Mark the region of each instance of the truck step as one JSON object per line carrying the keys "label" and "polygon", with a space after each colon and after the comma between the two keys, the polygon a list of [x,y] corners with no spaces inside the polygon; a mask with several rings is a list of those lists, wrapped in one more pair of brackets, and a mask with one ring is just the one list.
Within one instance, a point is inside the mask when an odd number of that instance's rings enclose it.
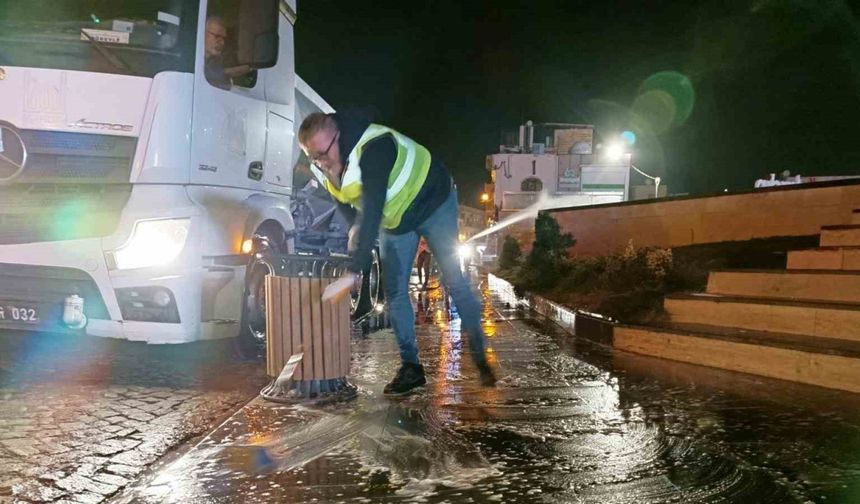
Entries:
{"label": "truck step", "polygon": [[855,304],[773,300],[754,298],[697,293],[668,295],[664,301],[664,307],[670,316],[671,323],[723,326],[738,329],[757,331],[768,331],[856,341],[860,342],[860,305]]}
{"label": "truck step", "polygon": [[618,326],[614,328],[613,346],[618,349],[638,354],[813,385],[859,393],[860,389],[860,342],[754,331],[741,331],[706,325],[683,325],[664,327]]}

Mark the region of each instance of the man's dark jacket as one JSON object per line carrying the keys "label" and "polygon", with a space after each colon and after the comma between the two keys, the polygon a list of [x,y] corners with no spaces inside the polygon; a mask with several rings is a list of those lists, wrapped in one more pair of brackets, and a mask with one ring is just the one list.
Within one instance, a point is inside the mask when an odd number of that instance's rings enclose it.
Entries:
{"label": "man's dark jacket", "polygon": [[[358,220],[360,227],[357,250],[354,252],[349,270],[355,272],[365,271],[371,266],[372,252],[378,236],[388,185],[388,180],[396,160],[397,153],[395,140],[390,134],[376,139],[365,145],[360,159],[362,191],[362,205],[360,216],[351,206],[338,202],[339,207],[351,225]],[[419,192],[404,214],[398,227],[385,231],[394,234],[401,234],[413,231],[433,213],[448,197],[453,186],[452,178],[444,165],[431,154],[431,165],[424,183]],[[334,114],[340,133],[338,143],[345,173],[347,167],[348,157],[371,122],[365,114],[347,112]]]}

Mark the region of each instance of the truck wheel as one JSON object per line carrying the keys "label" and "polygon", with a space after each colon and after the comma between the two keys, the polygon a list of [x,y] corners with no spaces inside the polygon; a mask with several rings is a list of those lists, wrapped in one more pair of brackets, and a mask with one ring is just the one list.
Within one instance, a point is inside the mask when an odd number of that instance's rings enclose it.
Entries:
{"label": "truck wheel", "polygon": [[359,318],[375,310],[382,301],[381,274],[381,264],[378,253],[375,249],[372,254],[372,262],[370,268],[364,274],[361,288],[359,292],[353,296],[351,307],[352,313],[354,319]]}
{"label": "truck wheel", "polygon": [[255,252],[246,270],[245,279],[245,286],[242,299],[242,313],[239,333],[236,346],[239,356],[246,359],[258,359],[265,358],[266,352],[266,316],[265,293],[265,276],[274,273],[271,263],[272,257],[282,252],[278,240],[259,235],[255,240]]}

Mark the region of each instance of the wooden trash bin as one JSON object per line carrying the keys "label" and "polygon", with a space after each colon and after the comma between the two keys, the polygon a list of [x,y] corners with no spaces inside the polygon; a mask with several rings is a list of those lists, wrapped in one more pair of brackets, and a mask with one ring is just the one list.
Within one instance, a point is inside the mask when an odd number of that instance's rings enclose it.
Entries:
{"label": "wooden trash bin", "polygon": [[266,307],[267,373],[274,381],[260,393],[264,398],[277,401],[292,401],[334,395],[339,397],[355,395],[356,389],[347,380],[350,364],[351,320],[349,296],[337,303],[322,302],[321,297],[326,286],[337,279],[332,276],[286,276],[268,275],[265,282],[266,296]]}

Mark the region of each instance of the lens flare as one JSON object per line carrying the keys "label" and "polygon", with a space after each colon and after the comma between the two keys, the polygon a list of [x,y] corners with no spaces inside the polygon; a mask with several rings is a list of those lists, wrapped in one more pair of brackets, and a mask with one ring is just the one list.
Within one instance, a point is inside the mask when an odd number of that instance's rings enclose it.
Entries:
{"label": "lens flare", "polygon": [[[633,107],[635,113],[643,114],[643,117],[653,123],[655,133],[666,130],[659,129],[664,123],[668,122],[666,129],[684,124],[692,113],[695,102],[695,91],[689,78],[681,73],[670,71],[654,73],[644,81],[640,87],[638,96]],[[643,110],[637,110],[637,101],[639,106]]]}
{"label": "lens flare", "polygon": [[632,106],[633,113],[647,125],[647,129],[651,131],[655,134],[659,134],[668,130],[672,125],[674,121],[676,113],[675,103],[672,98],[668,93],[658,90],[651,90],[638,95]]}
{"label": "lens flare", "polygon": [[104,217],[98,213],[91,203],[85,200],[79,199],[69,201],[58,207],[51,215],[52,238],[58,241],[70,239],[76,236],[80,236],[86,234],[87,227],[98,227],[98,224],[93,221]]}
{"label": "lens flare", "polygon": [[635,145],[636,141],[636,134],[632,131],[627,130],[621,133],[621,137],[627,144],[631,146]]}

